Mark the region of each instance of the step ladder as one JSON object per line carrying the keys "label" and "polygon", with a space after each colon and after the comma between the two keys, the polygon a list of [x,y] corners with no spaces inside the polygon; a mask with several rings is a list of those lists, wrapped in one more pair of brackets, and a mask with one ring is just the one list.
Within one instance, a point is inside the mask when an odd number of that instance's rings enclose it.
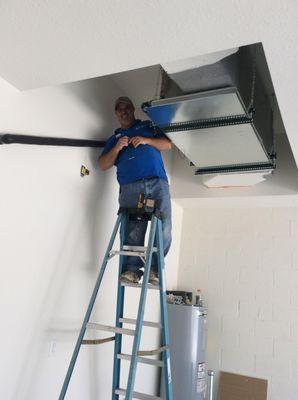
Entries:
{"label": "step ladder", "polygon": [[[156,400],[173,400],[170,363],[170,357],[165,278],[164,269],[164,258],[162,228],[162,221],[154,211],[149,212],[138,208],[134,209],[128,209],[120,208],[116,222],[99,273],[83,322],[60,394],[59,400],[64,400],[81,345],[94,345],[114,341],[114,354],[112,400],[124,399],[129,400],[133,399]],[[115,327],[89,322],[89,320],[108,261],[119,254],[119,279],[121,274],[124,256],[138,256],[144,261],[144,271],[142,284],[125,283],[118,280],[116,315],[116,322]],[[133,391],[138,363],[150,364],[163,369],[164,388],[165,397],[159,397]],[[124,246],[125,233],[130,219],[145,219],[151,222],[147,246]],[[144,315],[146,299],[148,289],[159,290],[161,313],[161,323],[144,321]],[[162,346],[157,350],[139,350],[143,325],[161,329]],[[125,292],[125,287],[141,288],[137,319],[130,319],[123,316]],[[115,336],[102,339],[84,340],[85,331],[89,329],[93,329],[115,333]],[[159,285],[153,285],[149,283],[149,275],[153,253],[156,253],[159,277]],[[126,389],[120,388],[121,360],[130,360],[129,374]],[[129,335],[134,337],[133,345],[131,354],[125,354],[121,353],[122,343],[122,335]],[[115,239],[120,227],[120,250],[112,250]],[[162,360],[156,360],[145,357],[161,353]],[[123,328],[123,324],[130,324],[135,325],[135,329],[129,329]]]}

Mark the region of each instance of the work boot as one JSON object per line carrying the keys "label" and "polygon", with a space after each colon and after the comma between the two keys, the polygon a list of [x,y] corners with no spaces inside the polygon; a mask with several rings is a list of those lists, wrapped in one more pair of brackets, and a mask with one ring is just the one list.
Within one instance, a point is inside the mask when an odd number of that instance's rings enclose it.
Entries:
{"label": "work boot", "polygon": [[149,278],[149,283],[153,285],[159,285],[159,278],[157,273],[153,271],[150,271]]}
{"label": "work boot", "polygon": [[138,274],[132,271],[126,271],[121,274],[120,279],[121,282],[130,283],[139,283],[140,278]]}

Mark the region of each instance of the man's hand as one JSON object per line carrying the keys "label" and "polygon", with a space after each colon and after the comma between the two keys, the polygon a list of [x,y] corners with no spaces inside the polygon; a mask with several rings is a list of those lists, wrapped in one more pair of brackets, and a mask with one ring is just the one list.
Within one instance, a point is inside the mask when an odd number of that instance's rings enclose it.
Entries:
{"label": "man's hand", "polygon": [[123,148],[128,146],[129,144],[129,138],[126,136],[124,136],[119,138],[119,139],[113,148],[107,153],[99,157],[98,161],[100,168],[104,171],[112,167],[114,164],[117,158],[119,153]]}
{"label": "man's hand", "polygon": [[129,138],[126,136],[122,136],[124,137],[120,137],[120,138],[117,142],[115,146],[115,148],[119,153],[125,146],[126,148],[129,144]]}
{"label": "man's hand", "polygon": [[171,149],[171,141],[167,138],[166,137],[162,138],[154,138],[138,136],[134,136],[136,137],[132,137],[129,141],[129,144],[131,144],[136,148],[140,145],[149,145],[155,148],[160,151],[167,150]]}
{"label": "man's hand", "polygon": [[150,144],[150,138],[139,136],[134,136],[136,137],[132,137],[129,142],[131,144],[136,148],[140,145]]}

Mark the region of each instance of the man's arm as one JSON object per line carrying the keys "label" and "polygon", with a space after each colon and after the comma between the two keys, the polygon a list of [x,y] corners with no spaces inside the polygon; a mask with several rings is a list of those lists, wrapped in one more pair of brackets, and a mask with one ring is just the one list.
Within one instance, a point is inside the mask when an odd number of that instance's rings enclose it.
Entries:
{"label": "man's arm", "polygon": [[103,171],[107,170],[113,166],[117,158],[119,153],[123,148],[128,146],[129,144],[129,139],[127,136],[123,136],[118,140],[116,144],[109,152],[105,154],[100,156],[98,160],[99,166]]}
{"label": "man's arm", "polygon": [[167,138],[166,137],[162,138],[151,138],[139,136],[136,136],[130,139],[130,143],[132,143],[135,148],[142,144],[147,144],[155,148],[160,151],[166,150],[170,150],[172,147],[172,142]]}

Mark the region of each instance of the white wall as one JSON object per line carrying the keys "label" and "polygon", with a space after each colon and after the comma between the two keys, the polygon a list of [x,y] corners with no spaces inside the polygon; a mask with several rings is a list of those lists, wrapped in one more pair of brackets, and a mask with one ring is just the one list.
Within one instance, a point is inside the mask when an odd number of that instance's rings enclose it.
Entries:
{"label": "white wall", "polygon": [[[0,244],[0,302],[2,326],[0,335],[1,351],[0,374],[0,398],[10,400],[54,399],[58,397],[74,345],[95,281],[100,261],[103,256],[116,217],[118,189],[114,170],[104,173],[98,170],[96,162],[100,149],[30,146],[15,144],[0,146],[1,189],[0,200],[1,215]],[[102,78],[72,84],[24,92],[18,92],[4,82],[0,81],[0,132],[36,134],[65,137],[106,139],[116,125],[113,113],[113,100],[124,92],[111,78]],[[113,344],[107,344],[102,346],[83,349],[73,376],[67,398],[74,400],[85,399],[109,398],[111,391]],[[111,261],[92,320],[114,325],[114,317],[117,259]],[[156,375],[152,368],[138,375],[137,388],[149,392],[154,389]],[[176,249],[168,256],[170,288],[176,286],[178,259]],[[149,319],[157,318],[158,303],[154,295],[149,295]],[[126,313],[133,318],[136,304],[135,293],[130,293]],[[85,164],[90,170],[90,176],[81,179],[79,174],[81,164]],[[155,344],[156,340],[148,330],[145,337],[149,348]],[[176,231],[180,232],[182,214],[179,206],[175,207],[178,220]],[[174,236],[175,241],[179,250],[179,235]],[[96,337],[109,336],[98,333]]]}
{"label": "white wall", "polygon": [[298,206],[285,208],[259,208],[241,207],[233,209],[224,208],[224,202],[222,208],[188,209],[184,211],[179,277],[178,282],[179,289],[192,290],[201,289],[205,297],[208,308],[208,367],[217,371],[221,370],[269,379],[269,400],[296,400],[298,391],[298,350],[297,346],[298,332],[298,254],[297,250],[298,230]]}
{"label": "white wall", "polygon": [[[0,398],[12,399],[56,398],[95,277],[98,261],[102,257],[117,206],[113,200],[117,195],[117,188],[111,174],[101,174],[96,167],[96,160],[99,150],[73,148],[12,145],[2,145],[1,150],[1,208],[3,212],[1,220],[1,316],[5,329],[1,329],[1,375],[7,378],[1,380]],[[105,107],[119,92],[117,87],[106,79],[87,86],[80,83],[22,93],[17,93],[2,85],[0,123],[2,131],[74,137],[95,136],[94,130],[112,130],[112,106],[110,113]],[[77,398],[82,398],[83,393],[96,391],[96,382],[92,380],[90,369],[96,362],[88,353],[83,358],[81,371],[74,383]],[[91,169],[91,175],[83,180],[79,174],[82,162]],[[95,111],[95,97],[98,107]],[[90,104],[93,100],[94,109]]]}

